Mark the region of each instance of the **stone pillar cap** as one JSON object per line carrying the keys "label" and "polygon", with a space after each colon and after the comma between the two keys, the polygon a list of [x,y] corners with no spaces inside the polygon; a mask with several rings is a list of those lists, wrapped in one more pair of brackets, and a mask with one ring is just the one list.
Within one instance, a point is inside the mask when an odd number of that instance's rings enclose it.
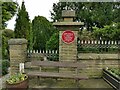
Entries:
{"label": "stone pillar cap", "polygon": [[8,44],[11,45],[16,45],[27,44],[27,40],[23,38],[19,38],[17,39],[12,39],[8,40]]}
{"label": "stone pillar cap", "polygon": [[63,10],[62,13],[62,17],[76,17],[75,12],[76,11],[70,10]]}

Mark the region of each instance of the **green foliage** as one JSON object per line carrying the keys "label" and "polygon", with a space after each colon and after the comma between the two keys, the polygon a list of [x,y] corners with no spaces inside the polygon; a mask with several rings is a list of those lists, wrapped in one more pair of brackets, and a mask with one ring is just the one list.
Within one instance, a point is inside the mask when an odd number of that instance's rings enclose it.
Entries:
{"label": "green foliage", "polygon": [[67,9],[71,10],[75,10],[76,12],[77,19],[74,21],[80,21],[84,22],[85,25],[84,26],[88,29],[86,30],[92,31],[92,27],[95,26],[101,28],[102,28],[106,25],[108,25],[112,23],[113,22],[119,22],[120,20],[119,10],[120,8],[120,3],[103,2],[87,2],[89,3],[84,2],[80,2],[74,3],[76,2],[72,3],[74,2],[58,2],[57,4],[53,4],[53,11],[51,11],[51,19],[52,17],[53,21],[57,21],[55,20],[59,21],[61,18],[62,9],[63,10],[65,10],[67,6]]}
{"label": "green foliage", "polygon": [[5,29],[4,31],[3,29],[2,36],[2,58],[4,59],[8,59],[9,57],[9,53],[8,40],[12,38],[14,38],[14,31],[9,29]]}
{"label": "green foliage", "polygon": [[28,39],[29,32],[30,28],[30,22],[29,18],[28,13],[26,10],[24,3],[23,1],[22,4],[21,8],[19,8],[16,20],[15,31],[15,37],[18,38],[23,38]]}
{"label": "green foliage", "polygon": [[24,38],[28,40],[28,48],[32,48],[32,44],[30,43],[33,43],[32,40],[33,35],[32,30],[31,24],[30,21],[28,14],[28,12],[26,10],[24,2],[22,2],[22,4],[21,8],[19,8],[16,20],[15,31],[14,30],[15,34],[15,38]]}
{"label": "green foliage", "polygon": [[48,42],[47,40],[46,46],[46,49],[49,50],[59,50],[59,32],[54,33],[50,38]]}
{"label": "green foliage", "polygon": [[100,39],[100,36],[102,40],[120,40],[120,23],[112,23],[114,24],[104,26],[104,28],[100,28],[94,27],[93,30],[93,34],[94,38],[99,39]]}
{"label": "green foliage", "polygon": [[15,74],[8,79],[7,82],[9,84],[16,84],[26,80],[27,78],[28,80],[28,76],[26,74],[18,73],[16,74]]}
{"label": "green foliage", "polygon": [[30,23],[30,28],[28,40],[28,48],[29,50],[33,50],[34,41],[33,40],[33,34],[32,27],[32,23]]}
{"label": "green foliage", "polygon": [[109,71],[109,72],[116,76],[120,77],[120,69],[118,68],[111,68],[107,70]]}
{"label": "green foliage", "polygon": [[48,56],[47,59],[50,61],[59,61],[59,54],[52,54]]}
{"label": "green foliage", "polygon": [[16,2],[5,2],[3,3],[2,4],[2,27],[4,30],[7,25],[6,22],[9,20],[16,14],[18,5]]}
{"label": "green foliage", "polygon": [[[79,45],[77,49],[78,53],[100,53],[99,48],[92,48],[88,47],[88,48],[80,46]],[[103,52],[102,51],[102,53],[103,53]]]}
{"label": "green foliage", "polygon": [[45,17],[41,16],[37,16],[33,19],[32,24],[33,37],[34,41],[34,47],[33,45],[34,50],[45,50],[46,48],[46,43],[50,38],[52,35],[54,31],[54,26],[53,28],[52,23],[49,22]]}
{"label": "green foliage", "polygon": [[79,36],[77,37],[81,40],[92,40],[93,39],[92,34],[92,32],[91,31],[87,31],[86,29],[81,30],[83,31],[79,31]]}
{"label": "green foliage", "polygon": [[2,75],[6,75],[8,72],[8,68],[10,65],[10,64],[8,60],[2,60]]}

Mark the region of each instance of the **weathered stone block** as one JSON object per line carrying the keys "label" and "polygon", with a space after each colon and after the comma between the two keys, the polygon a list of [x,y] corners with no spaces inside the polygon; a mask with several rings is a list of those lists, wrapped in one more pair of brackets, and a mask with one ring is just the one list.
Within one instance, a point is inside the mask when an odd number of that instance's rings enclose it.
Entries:
{"label": "weathered stone block", "polygon": [[67,10],[63,10],[62,13],[62,17],[75,17],[75,11]]}
{"label": "weathered stone block", "polygon": [[24,63],[26,61],[27,53],[27,40],[25,39],[10,39],[8,42],[10,49],[9,47],[10,57],[10,65],[11,69],[10,73],[13,74],[19,72],[19,63]]}

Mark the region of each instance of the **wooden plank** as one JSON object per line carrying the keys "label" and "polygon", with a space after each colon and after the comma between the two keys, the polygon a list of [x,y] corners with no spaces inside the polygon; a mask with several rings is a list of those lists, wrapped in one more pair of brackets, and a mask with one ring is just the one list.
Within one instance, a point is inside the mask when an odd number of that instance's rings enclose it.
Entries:
{"label": "wooden plank", "polygon": [[47,67],[67,67],[71,68],[69,67],[74,68],[82,68],[87,66],[77,62],[62,62],[58,61],[60,62],[50,61],[32,61],[31,64],[32,65],[42,66]]}
{"label": "wooden plank", "polygon": [[32,71],[34,72],[30,72],[26,75],[31,76],[36,76],[45,77],[58,78],[63,78],[76,79],[88,79],[88,77],[84,75],[84,76],[73,74],[62,73],[48,72],[38,72]]}

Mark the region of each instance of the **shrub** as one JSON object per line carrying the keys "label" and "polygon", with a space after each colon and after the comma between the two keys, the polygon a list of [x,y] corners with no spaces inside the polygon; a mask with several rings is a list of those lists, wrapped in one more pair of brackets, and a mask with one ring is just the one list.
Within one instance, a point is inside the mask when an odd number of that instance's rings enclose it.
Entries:
{"label": "shrub", "polygon": [[18,73],[16,74],[15,74],[8,79],[7,82],[7,83],[12,84],[16,84],[21,82],[27,79],[28,77],[26,74]]}
{"label": "shrub", "polygon": [[109,72],[120,77],[120,69],[116,68],[115,68],[108,69]]}
{"label": "shrub", "polygon": [[50,55],[46,58],[50,61],[59,61],[59,55],[57,54],[52,54]]}
{"label": "shrub", "polygon": [[8,60],[2,60],[2,75],[6,75],[8,72],[8,68],[10,65],[10,64]]}

